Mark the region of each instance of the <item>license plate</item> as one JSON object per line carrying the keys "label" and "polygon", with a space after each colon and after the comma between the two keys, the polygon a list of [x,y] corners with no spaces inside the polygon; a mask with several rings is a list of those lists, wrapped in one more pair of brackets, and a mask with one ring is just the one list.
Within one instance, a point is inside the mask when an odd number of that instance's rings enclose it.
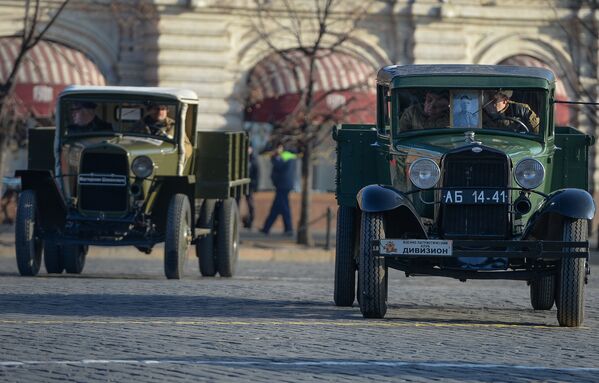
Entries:
{"label": "license plate", "polygon": [[509,201],[509,192],[504,189],[466,189],[464,190],[443,190],[441,201],[445,204],[470,204],[474,205],[491,204],[507,204]]}
{"label": "license plate", "polygon": [[379,241],[379,254],[384,255],[422,256],[452,256],[452,240],[420,240],[414,239],[406,240],[388,239]]}

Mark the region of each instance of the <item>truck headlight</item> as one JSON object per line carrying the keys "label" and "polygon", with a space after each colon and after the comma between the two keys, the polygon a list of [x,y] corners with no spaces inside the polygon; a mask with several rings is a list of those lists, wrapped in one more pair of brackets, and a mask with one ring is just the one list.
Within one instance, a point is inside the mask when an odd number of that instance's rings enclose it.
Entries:
{"label": "truck headlight", "polygon": [[439,167],[436,162],[430,159],[426,158],[422,158],[417,160],[412,163],[409,169],[409,177],[412,183],[417,187],[421,189],[426,189],[431,188],[436,185],[439,180],[440,176],[440,171]]}
{"label": "truck headlight", "polygon": [[146,178],[150,176],[153,172],[154,168],[154,163],[149,157],[145,156],[139,156],[134,159],[132,163],[132,172],[138,177],[142,178]]}
{"label": "truck headlight", "polygon": [[545,174],[545,170],[542,164],[538,160],[531,158],[525,158],[518,162],[514,169],[514,177],[516,181],[522,188],[527,189],[534,189],[541,185],[544,179]]}

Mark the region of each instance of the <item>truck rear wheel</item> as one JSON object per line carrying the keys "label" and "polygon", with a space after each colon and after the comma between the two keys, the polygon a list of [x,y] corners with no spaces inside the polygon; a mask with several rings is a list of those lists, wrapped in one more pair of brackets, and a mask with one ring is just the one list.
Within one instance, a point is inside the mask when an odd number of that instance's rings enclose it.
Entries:
{"label": "truck rear wheel", "polygon": [[[563,258],[561,262],[558,281],[556,300],[557,312],[557,318],[560,326],[565,327],[577,327],[582,324],[584,317],[584,289],[586,268],[585,270],[586,258]],[[568,220],[564,222],[563,235],[563,241],[587,241],[587,221],[579,219],[577,220]]]}
{"label": "truck rear wheel", "polygon": [[210,199],[206,199],[201,206],[199,218],[198,226],[202,228],[209,228],[211,233],[200,237],[196,244],[196,254],[198,258],[199,268],[201,275],[207,277],[211,277],[215,276],[217,272],[215,255],[214,250],[214,237],[213,233],[215,220],[216,200]]}
{"label": "truck rear wheel", "polygon": [[45,267],[48,274],[60,274],[65,270],[61,246],[53,242],[46,242],[44,245],[44,253],[43,255]]}
{"label": "truck rear wheel", "polygon": [[65,271],[70,274],[81,274],[84,268],[85,264],[88,247],[81,245],[65,245],[61,247],[63,251],[62,257],[63,257]]}
{"label": "truck rear wheel", "polygon": [[218,271],[221,277],[232,277],[234,274],[239,252],[239,226],[240,220],[236,200],[233,198],[228,198],[221,203],[218,209],[218,222],[216,243],[217,247],[217,263]]}
{"label": "truck rear wheel", "polygon": [[337,213],[337,234],[336,245],[335,268],[334,301],[336,306],[352,306],[355,299],[356,262],[354,257],[355,239],[355,209],[347,206],[339,206]]}
{"label": "truck rear wheel", "polygon": [[175,194],[171,199],[168,210],[164,250],[164,270],[165,276],[169,279],[180,279],[183,275],[184,271],[184,267],[191,238],[191,232],[192,228],[191,221],[191,211],[189,199],[185,194]]}
{"label": "truck rear wheel", "polygon": [[24,190],[20,195],[18,200],[15,230],[15,245],[17,265],[20,275],[25,276],[34,276],[38,274],[40,267],[42,258],[43,242],[39,235],[39,220],[36,193],[32,190]]}
{"label": "truck rear wheel", "polygon": [[384,259],[383,257],[377,256],[373,253],[371,241],[385,238],[384,224],[384,220],[381,213],[362,213],[361,227],[360,232],[360,250],[359,269],[360,292],[360,309],[364,318],[383,318],[387,310],[387,289],[388,277]]}
{"label": "truck rear wheel", "polygon": [[550,276],[542,277],[536,280],[531,281],[530,288],[530,296],[531,304],[534,310],[550,310],[553,306],[555,299],[555,276]]}

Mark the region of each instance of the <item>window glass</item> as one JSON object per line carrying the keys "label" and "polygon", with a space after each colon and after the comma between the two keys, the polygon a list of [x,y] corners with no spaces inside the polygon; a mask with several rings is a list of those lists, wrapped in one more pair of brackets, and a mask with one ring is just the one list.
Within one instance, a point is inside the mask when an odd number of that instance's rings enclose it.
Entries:
{"label": "window glass", "polygon": [[175,140],[176,104],[160,103],[145,101],[124,101],[119,103],[102,101],[81,99],[65,101],[62,105],[62,122],[66,135],[111,135],[117,133],[129,135],[149,136],[165,140]]}
{"label": "window glass", "polygon": [[520,89],[516,90],[492,88],[478,89],[418,88],[412,89],[399,89],[397,99],[399,110],[398,124],[400,132],[415,130],[456,128],[461,129],[492,129],[512,132],[529,135],[537,135],[541,133],[545,94],[543,90]]}

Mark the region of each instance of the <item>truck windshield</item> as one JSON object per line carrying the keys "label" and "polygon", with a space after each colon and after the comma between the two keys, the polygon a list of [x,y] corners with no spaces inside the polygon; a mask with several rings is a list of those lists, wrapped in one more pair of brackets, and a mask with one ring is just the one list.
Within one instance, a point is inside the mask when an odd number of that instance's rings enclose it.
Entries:
{"label": "truck windshield", "polygon": [[399,115],[398,127],[400,132],[427,129],[444,129],[449,128],[472,129],[491,129],[514,132],[529,135],[539,135],[542,130],[542,121],[545,96],[545,92],[541,90],[519,89],[499,89],[495,88],[477,89],[415,88],[413,89],[401,89],[398,93]]}
{"label": "truck windshield", "polygon": [[67,135],[98,135],[120,133],[120,134],[149,136],[166,140],[175,140],[175,124],[176,104],[149,102],[109,102],[82,100],[70,100],[62,103],[62,125]]}

